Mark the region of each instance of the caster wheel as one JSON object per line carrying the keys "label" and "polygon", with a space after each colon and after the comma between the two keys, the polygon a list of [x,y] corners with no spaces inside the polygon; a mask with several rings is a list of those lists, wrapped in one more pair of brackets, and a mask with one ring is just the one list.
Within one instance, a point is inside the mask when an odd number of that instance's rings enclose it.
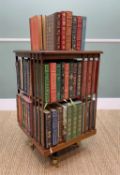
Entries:
{"label": "caster wheel", "polygon": [[53,157],[52,160],[52,165],[56,166],[54,167],[59,167],[59,160],[58,159]]}

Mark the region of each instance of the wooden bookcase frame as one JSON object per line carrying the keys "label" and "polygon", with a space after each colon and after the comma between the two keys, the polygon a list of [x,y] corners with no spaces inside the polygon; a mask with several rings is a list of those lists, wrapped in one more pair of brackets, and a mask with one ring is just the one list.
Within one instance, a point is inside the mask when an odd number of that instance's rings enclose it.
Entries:
{"label": "wooden bookcase frame", "polygon": [[[24,50],[16,50],[15,52],[14,50],[16,57],[16,62],[18,59],[18,57],[26,57],[30,59],[33,59],[40,60],[41,64],[41,80],[43,83],[43,75],[44,77],[43,71],[43,67],[44,61],[49,60],[50,62],[50,60],[54,61],[59,59],[63,61],[66,60],[73,60],[76,58],[84,58],[82,59],[89,58],[87,59],[93,58],[93,59],[97,58],[99,62],[99,65],[100,65],[100,57],[103,52],[101,51],[42,51],[36,52]],[[19,125],[20,127],[30,139],[32,143],[40,153],[41,155],[45,156],[49,156],[61,150],[79,142],[82,140],[87,138],[96,134],[96,128],[86,132],[77,137],[70,140],[69,141],[58,144],[55,146],[51,147],[48,149],[43,148],[36,140],[32,137]],[[38,99],[42,107],[42,114],[43,116],[44,102],[44,95],[42,95],[41,98]],[[98,79],[97,77],[96,86],[96,93],[95,97],[91,97],[95,99],[95,107],[97,104],[97,97],[98,83]],[[40,94],[44,94],[44,87],[42,82],[42,93]],[[18,93],[22,93],[24,92],[20,89],[18,89]],[[86,94],[86,98],[84,100],[86,103],[87,104],[88,99]],[[99,68],[100,66],[98,66],[97,70],[98,74],[98,78],[99,76]],[[95,108],[95,119],[96,117],[96,106]],[[29,96],[29,98],[33,98],[34,100],[34,97]],[[95,120],[96,122],[96,119]]]}

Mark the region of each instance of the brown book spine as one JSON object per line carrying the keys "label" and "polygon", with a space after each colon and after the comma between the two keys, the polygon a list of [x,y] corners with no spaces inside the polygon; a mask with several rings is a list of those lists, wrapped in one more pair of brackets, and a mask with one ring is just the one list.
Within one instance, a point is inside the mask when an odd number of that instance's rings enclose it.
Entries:
{"label": "brown book spine", "polygon": [[76,38],[76,50],[80,50],[81,48],[82,32],[82,17],[81,16],[77,16],[77,25]]}
{"label": "brown book spine", "polygon": [[69,63],[64,63],[64,97],[65,99],[69,98]]}
{"label": "brown book spine", "polygon": [[70,11],[66,11],[66,50],[71,50],[71,41],[72,27],[72,12]]}
{"label": "brown book spine", "polygon": [[86,97],[86,90],[87,86],[86,88],[87,82],[87,69],[88,65],[87,67],[88,63],[88,59],[87,58],[83,60],[82,65],[82,84],[81,93],[81,97],[82,99]]}
{"label": "brown book spine", "polygon": [[67,16],[66,12],[61,12],[61,19],[60,32],[60,42],[61,50],[66,50],[66,16]]}
{"label": "brown book spine", "polygon": [[60,23],[61,17],[60,12],[57,12],[48,16],[46,16],[46,44],[47,50],[60,50]]}
{"label": "brown book spine", "polygon": [[54,15],[57,15],[55,16],[56,20],[55,18],[56,27],[55,36],[56,36],[55,39],[55,44],[56,50],[60,50],[60,27],[61,23],[60,25],[61,17],[60,12],[58,12]]}
{"label": "brown book spine", "polygon": [[56,63],[49,63],[50,69],[50,100],[51,102],[55,102],[56,100]]}
{"label": "brown book spine", "polygon": [[88,78],[87,89],[87,95],[90,96],[91,96],[92,84],[92,74],[93,62],[93,58],[91,58],[88,62],[88,75],[87,73]]}
{"label": "brown book spine", "polygon": [[72,49],[75,50],[76,50],[76,38],[77,24],[77,16],[72,16],[72,35],[71,33],[72,37],[71,35],[72,39]]}
{"label": "brown book spine", "polygon": [[98,74],[99,62],[98,58],[95,58],[93,62],[92,76],[92,88],[91,92],[92,90],[92,95],[95,94],[96,96],[97,88]]}

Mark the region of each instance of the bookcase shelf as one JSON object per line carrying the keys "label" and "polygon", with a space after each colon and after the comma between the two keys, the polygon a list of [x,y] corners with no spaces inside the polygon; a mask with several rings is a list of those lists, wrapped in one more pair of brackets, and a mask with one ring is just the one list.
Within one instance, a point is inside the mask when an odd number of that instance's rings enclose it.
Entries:
{"label": "bookcase shelf", "polygon": [[[96,134],[96,117],[97,95],[98,83],[99,73],[100,57],[102,53],[102,51],[43,51],[35,52],[27,50],[17,50],[13,52],[15,52],[16,58],[17,80],[18,89],[17,100],[17,116],[18,122],[20,127],[30,139],[32,143],[43,156],[49,156],[61,150],[79,142],[82,140],[87,138]],[[73,100],[78,100],[85,104],[85,111],[83,116],[85,116],[84,120],[83,129],[88,128],[75,137],[70,139],[70,140],[63,141],[55,145],[51,145],[49,148],[45,148],[40,142],[40,141],[35,139],[34,137],[33,128],[36,129],[33,121],[37,121],[30,119],[34,117],[33,110],[28,110],[32,105],[37,104],[37,107],[41,109],[41,119],[44,115],[44,109],[46,104],[44,95],[45,93],[44,76],[44,62],[45,64],[47,60],[49,62],[47,63],[56,62],[69,62],[73,61],[74,62],[78,61],[85,62],[87,58],[88,64],[86,70],[85,69],[83,65],[82,71],[86,71],[86,79],[85,79],[86,83],[86,86],[82,89],[86,91],[84,96],[80,95],[76,95],[72,97],[58,99],[55,100],[57,101],[52,101],[48,100],[47,105],[63,102],[64,100],[65,99],[66,101],[70,100],[75,101]],[[40,65],[40,74],[39,78],[41,83],[40,95],[37,97],[33,91],[36,85],[33,82],[33,76],[31,73],[27,73],[28,68],[26,66],[26,73],[24,73],[24,69],[24,65],[19,65],[18,63],[20,59],[25,60],[30,60],[32,67],[31,72],[34,74],[35,69],[33,65],[33,62],[37,61]],[[25,120],[24,122],[28,122],[30,126],[27,125],[28,132],[22,125],[21,122],[23,122],[23,121],[20,120]],[[90,76],[89,74],[90,64],[89,62],[92,58],[92,68]],[[41,132],[40,134],[39,132],[37,137],[44,137],[45,133]],[[94,70],[95,63],[93,63],[97,60],[96,72],[94,73],[93,68]],[[23,85],[21,85],[21,72],[23,75]],[[89,76],[91,79],[91,83],[90,87],[88,87],[89,81]],[[88,94],[88,89],[86,88],[91,88],[91,94]],[[25,85],[27,80],[26,76],[31,81],[26,83],[29,83]],[[22,98],[27,102],[23,102],[23,100],[22,99],[20,103],[20,98]],[[85,78],[83,78],[84,73],[81,74],[81,79]],[[26,112],[25,106],[27,106],[27,113],[26,115]],[[39,127],[38,125],[38,131],[42,131],[44,130],[39,130],[40,125]],[[89,112],[87,111],[88,105],[89,107]],[[95,117],[91,119],[90,116],[93,116]],[[93,87],[94,85],[94,92],[92,91]],[[88,113],[90,115],[87,119],[87,117]],[[91,103],[93,107],[90,107],[89,104],[91,105]],[[20,66],[23,66],[21,70]],[[93,127],[92,123],[93,121],[94,125]],[[93,81],[95,83],[92,85]],[[89,126],[88,127],[88,122],[89,122]],[[19,86],[23,86],[22,88]],[[27,103],[29,103],[28,107]],[[90,125],[91,128],[89,128]],[[26,118],[27,115],[27,120]],[[38,135],[41,134],[40,136]]]}

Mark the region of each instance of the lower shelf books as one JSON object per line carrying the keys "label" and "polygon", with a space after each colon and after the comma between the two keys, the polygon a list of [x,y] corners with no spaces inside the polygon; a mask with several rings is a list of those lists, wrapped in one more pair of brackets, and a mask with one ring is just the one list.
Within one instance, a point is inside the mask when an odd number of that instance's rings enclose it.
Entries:
{"label": "lower shelf books", "polygon": [[84,101],[74,100],[63,101],[59,103],[53,103],[49,105],[48,104],[44,110],[43,110],[38,100],[33,99],[31,100],[27,97],[23,95],[19,94],[17,96],[17,103],[18,113],[17,113],[19,125],[32,137],[41,145],[45,148],[49,148],[63,142],[66,142],[90,130],[95,129],[95,120],[96,102],[93,100]]}

